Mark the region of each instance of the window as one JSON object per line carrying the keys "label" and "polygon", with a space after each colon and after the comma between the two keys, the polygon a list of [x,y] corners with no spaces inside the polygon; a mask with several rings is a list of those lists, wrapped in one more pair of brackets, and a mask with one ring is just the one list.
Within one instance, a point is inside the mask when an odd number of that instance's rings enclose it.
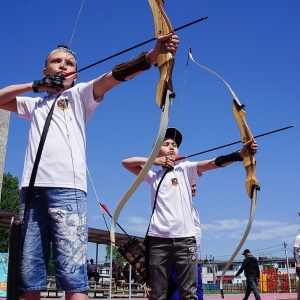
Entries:
{"label": "window", "polygon": [[284,262],[278,262],[277,265],[278,263],[278,268],[286,268],[286,263]]}
{"label": "window", "polygon": [[[217,270],[216,269],[218,268],[214,267],[216,268],[208,267],[207,268],[207,273],[212,273],[210,274],[216,273]],[[214,268],[215,271],[213,271]]]}

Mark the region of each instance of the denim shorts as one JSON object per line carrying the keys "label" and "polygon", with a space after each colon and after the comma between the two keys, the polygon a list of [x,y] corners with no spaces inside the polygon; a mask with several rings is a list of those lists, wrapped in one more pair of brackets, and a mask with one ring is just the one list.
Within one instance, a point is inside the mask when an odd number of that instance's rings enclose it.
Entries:
{"label": "denim shorts", "polygon": [[[23,227],[24,241],[22,256],[20,290],[27,291],[42,290],[46,288],[47,271],[50,258],[50,248],[52,244],[52,249],[55,271],[56,284],[58,289],[69,292],[82,292],[88,290],[87,267],[86,263],[87,259],[88,231],[87,224],[86,193],[80,190],[64,188],[35,187],[32,196],[30,204],[25,217],[25,222]],[[21,193],[21,201],[20,220],[23,219],[27,188],[22,188]]]}

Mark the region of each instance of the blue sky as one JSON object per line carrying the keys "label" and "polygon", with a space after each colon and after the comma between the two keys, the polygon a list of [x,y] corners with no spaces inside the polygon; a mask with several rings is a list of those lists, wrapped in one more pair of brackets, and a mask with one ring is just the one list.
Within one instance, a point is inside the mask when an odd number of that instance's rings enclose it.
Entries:
{"label": "blue sky", "polygon": [[[232,99],[226,87],[220,80],[196,66],[190,60],[186,70],[188,48],[192,47],[194,59],[217,72],[229,83],[242,103],[246,105],[246,119],[254,135],[289,125],[296,125],[291,129],[259,139],[259,148],[256,173],[261,189],[258,195],[256,212],[252,229],[243,248],[250,248],[256,256],[284,256],[283,242],[287,243],[290,257],[294,237],[299,231],[298,201],[299,165],[299,105],[300,2],[296,0],[254,0],[250,1],[192,0],[184,1],[165,1],[165,9],[174,28],[208,15],[207,20],[178,32],[180,43],[173,73],[173,83],[176,96],[173,103],[169,125],[180,128],[184,136],[180,151],[180,155],[187,155],[238,140],[240,135],[232,113]],[[133,156],[148,156],[159,127],[160,110],[155,103],[155,92],[159,74],[155,67],[140,76],[117,87],[108,93],[87,127],[87,164],[100,201],[113,213],[117,204],[134,179],[132,175],[121,166],[122,159]],[[45,56],[60,43],[69,44],[82,0],[70,0],[49,2],[33,0],[10,0],[1,4],[0,21],[1,33],[1,88],[11,84],[29,82],[41,78]],[[85,0],[70,47],[76,52],[79,69],[153,37],[154,29],[152,14],[147,1],[135,0],[99,1]],[[209,172],[197,180],[197,194],[195,202],[201,216],[203,232],[203,242],[200,250],[202,258],[213,256],[217,259],[228,259],[241,239],[249,216],[250,202],[245,190],[245,171],[241,163],[237,163],[226,168]],[[150,188],[144,183],[138,189],[124,208],[118,221],[130,235],[144,236],[150,218]],[[21,178],[28,127],[28,123],[12,114],[11,118],[5,167],[5,171]],[[79,74],[79,82],[88,81],[110,70],[115,65],[135,57],[142,51],[151,49],[153,43],[142,47],[89,69]],[[88,209],[90,227],[105,229],[105,225],[89,180]],[[206,159],[238,150],[240,146],[234,146],[197,157],[192,160]],[[95,258],[95,246],[89,245],[89,258]],[[99,261],[104,259],[103,247],[99,248]],[[110,219],[107,215],[106,220],[110,225]]]}

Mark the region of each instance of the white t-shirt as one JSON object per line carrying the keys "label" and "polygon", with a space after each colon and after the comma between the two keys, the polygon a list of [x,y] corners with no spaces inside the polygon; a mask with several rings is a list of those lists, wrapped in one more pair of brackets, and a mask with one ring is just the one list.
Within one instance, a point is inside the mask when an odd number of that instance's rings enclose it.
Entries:
{"label": "white t-shirt", "polygon": [[[50,187],[75,188],[87,192],[86,173],[86,140],[85,127],[92,116],[94,111],[98,104],[102,101],[103,97],[94,101],[93,92],[93,81],[86,83],[80,83],[73,87],[63,92],[58,98],[56,102],[52,118],[39,165],[35,182],[35,186]],[[24,118],[30,120],[30,125],[22,178],[21,183],[21,187],[28,186],[35,158],[45,122],[53,102],[59,93],[50,96],[31,98],[33,97],[17,97],[17,109],[18,117]]]}
{"label": "white t-shirt", "polygon": [[[148,235],[163,238],[179,238],[196,236],[197,234],[194,217],[194,207],[192,198],[190,182],[197,176],[197,162],[192,162],[184,161],[175,166],[173,170],[167,173],[159,189],[155,210],[151,219]],[[151,205],[153,208],[157,187],[166,169],[155,172],[150,170],[143,181],[147,182],[151,187]]]}
{"label": "white t-shirt", "polygon": [[300,235],[298,235],[295,237],[294,244],[294,248],[297,248],[298,250],[298,259],[300,256]]}

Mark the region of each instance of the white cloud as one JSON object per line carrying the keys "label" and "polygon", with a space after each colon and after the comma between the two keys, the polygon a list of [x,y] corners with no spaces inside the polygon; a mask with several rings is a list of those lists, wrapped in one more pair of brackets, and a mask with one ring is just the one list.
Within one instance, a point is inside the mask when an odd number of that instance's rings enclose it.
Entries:
{"label": "white cloud", "polygon": [[126,231],[130,234],[135,234],[140,236],[144,236],[146,233],[148,227],[149,221],[150,220],[142,217],[134,216],[130,216],[132,217],[128,217],[124,223],[124,226],[122,225],[123,228],[126,228]]}
{"label": "white cloud", "polygon": [[[290,224],[278,221],[258,220],[254,220],[249,234],[248,239],[253,241],[260,240],[283,239],[289,239],[295,236],[295,233],[299,232],[299,226],[294,224]],[[211,223],[206,224],[202,224],[203,234],[204,238],[211,239],[217,239],[224,238],[225,235],[227,239],[240,239],[244,232],[247,226],[248,220],[226,219],[222,220],[216,220]]]}
{"label": "white cloud", "polygon": [[[260,240],[269,240],[277,238],[281,240],[293,238],[299,230],[299,226],[294,224],[290,224],[278,221],[258,220],[254,220],[249,234],[248,239],[253,241]],[[202,224],[203,237],[207,239],[225,239],[240,239],[244,233],[248,222],[247,218],[243,220],[233,219],[225,219],[223,220],[216,220],[209,223]],[[149,223],[149,220],[145,218],[137,216],[129,216],[122,225],[130,234],[134,234],[142,236],[145,234]]]}

